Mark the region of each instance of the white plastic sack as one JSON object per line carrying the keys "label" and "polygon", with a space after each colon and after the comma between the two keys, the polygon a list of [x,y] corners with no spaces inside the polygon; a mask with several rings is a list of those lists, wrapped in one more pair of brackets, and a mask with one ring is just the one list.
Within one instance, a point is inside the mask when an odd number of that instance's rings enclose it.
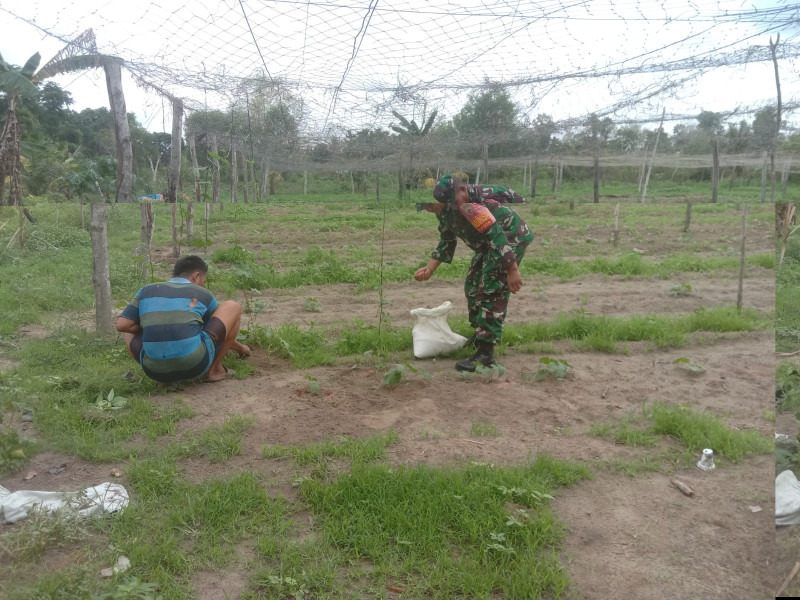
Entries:
{"label": "white plastic sack", "polygon": [[0,520],[7,523],[12,523],[25,518],[29,510],[39,506],[44,510],[51,511],[68,506],[76,511],[77,516],[86,517],[106,512],[110,513],[118,511],[128,505],[129,501],[128,493],[122,485],[107,482],[78,492],[53,492],[22,490],[12,493],[0,485]]}
{"label": "white plastic sack", "polygon": [[409,312],[417,318],[412,330],[413,352],[416,358],[428,358],[448,353],[461,348],[466,344],[467,338],[453,332],[448,325],[446,318],[452,307],[451,302],[447,301],[434,309],[420,308],[413,309]]}
{"label": "white plastic sack", "polygon": [[776,525],[792,525],[800,523],[800,484],[792,471],[786,469],[776,477],[775,484],[775,501]]}

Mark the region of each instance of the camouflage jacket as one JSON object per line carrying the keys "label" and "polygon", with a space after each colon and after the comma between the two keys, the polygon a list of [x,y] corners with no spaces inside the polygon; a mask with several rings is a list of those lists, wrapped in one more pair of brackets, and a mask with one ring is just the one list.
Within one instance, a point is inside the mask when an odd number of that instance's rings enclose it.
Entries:
{"label": "camouflage jacket", "polygon": [[527,203],[528,201],[521,195],[509,188],[495,185],[484,185],[468,184],[467,186],[470,199],[471,202],[483,204],[488,200],[494,200],[502,204],[513,203]]}
{"label": "camouflage jacket", "polygon": [[487,200],[481,203],[489,209],[496,221],[483,233],[479,232],[461,213],[455,204],[449,202],[442,212],[436,215],[439,222],[440,243],[430,256],[434,259],[448,264],[452,261],[459,238],[475,252],[485,252],[506,269],[516,261],[515,246],[520,245],[527,246],[533,238],[533,234],[518,213],[506,206],[493,200]]}

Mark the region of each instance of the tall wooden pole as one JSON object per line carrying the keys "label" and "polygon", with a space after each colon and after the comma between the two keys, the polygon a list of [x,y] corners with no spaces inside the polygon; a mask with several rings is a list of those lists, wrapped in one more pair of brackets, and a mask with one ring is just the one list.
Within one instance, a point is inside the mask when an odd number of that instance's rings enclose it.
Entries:
{"label": "tall wooden pole", "polygon": [[175,98],[172,102],[173,114],[170,161],[167,196],[166,201],[172,203],[177,202],[178,191],[180,179],[181,157],[182,133],[183,107],[182,102]]}
{"label": "tall wooden pole", "polygon": [[132,188],[133,176],[133,158],[132,143],[121,79],[121,60],[107,58],[103,63],[116,143],[117,171],[116,202],[133,202]]}
{"label": "tall wooden pole", "polygon": [[775,153],[779,137],[781,124],[782,101],[778,65],[776,55],[776,50],[780,40],[780,33],[778,33],[774,45],[771,38],[769,42],[774,68],[777,92],[777,109],[775,131],[773,139],[770,148],[770,161],[771,183],[770,202],[774,203],[775,197]]}

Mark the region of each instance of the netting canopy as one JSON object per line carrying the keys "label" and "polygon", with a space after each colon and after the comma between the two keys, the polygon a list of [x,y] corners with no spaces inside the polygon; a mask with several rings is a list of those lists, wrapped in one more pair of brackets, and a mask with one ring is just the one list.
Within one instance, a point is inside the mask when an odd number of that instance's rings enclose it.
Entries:
{"label": "netting canopy", "polygon": [[162,0],[158,2],[103,2],[96,0],[61,2],[12,0],[2,7],[4,21],[21,20],[68,44],[89,28],[94,30],[99,54],[119,56],[141,84],[182,99],[189,110],[228,109],[255,80],[274,95],[291,97],[302,106],[302,130],[308,139],[322,140],[337,130],[358,130],[396,123],[392,109],[418,121],[437,109],[441,118],[456,115],[471,92],[501,87],[531,121],[544,112],[566,127],[593,113],[620,121],[657,122],[666,107],[668,119],[692,118],[705,107],[731,114],[750,112],[774,102],[775,90],[768,39],[781,32],[778,54],[784,73],[784,107],[789,112],[798,100],[800,5],[783,2],[748,3],[720,1],[545,0],[541,2],[485,0],[433,3],[422,0]]}

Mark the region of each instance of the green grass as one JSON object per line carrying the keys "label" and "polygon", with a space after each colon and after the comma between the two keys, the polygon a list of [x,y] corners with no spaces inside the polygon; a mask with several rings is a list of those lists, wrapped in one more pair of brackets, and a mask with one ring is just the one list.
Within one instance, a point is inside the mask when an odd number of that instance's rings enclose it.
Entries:
{"label": "green grass", "polygon": [[[121,341],[101,338],[82,332],[65,331],[53,338],[28,340],[16,354],[21,363],[13,372],[0,374],[0,385],[10,409],[32,409],[36,426],[46,437],[50,446],[95,461],[116,461],[147,451],[148,445],[134,442],[139,437],[151,444],[162,436],[174,433],[177,421],[191,415],[191,410],[178,399],[165,403],[154,403],[149,395],[156,391],[156,383],[144,377],[139,366],[129,357]],[[98,395],[105,397],[112,388],[116,395],[128,398],[125,407],[120,410],[101,410],[96,407]],[[135,374],[129,379],[121,377],[128,369]]]}
{"label": "green grass", "polygon": [[710,413],[693,411],[683,406],[673,406],[656,403],[649,407],[643,406],[643,415],[630,414],[618,420],[594,423],[588,431],[589,435],[611,439],[616,443],[636,447],[655,447],[658,440],[657,436],[669,436],[681,442],[684,447],[683,451],[670,450],[653,453],[645,453],[633,460],[615,459],[602,461],[602,468],[631,475],[687,466],[692,463],[692,457],[699,454],[704,448],[712,448],[717,456],[721,456],[733,463],[739,462],[744,456],[771,453],[774,447],[773,442],[756,431],[740,431],[728,428],[717,416]]}
{"label": "green grass", "polygon": [[488,422],[479,421],[477,422],[473,422],[470,431],[470,436],[476,437],[485,436],[496,436],[500,435],[495,425]]}
{"label": "green grass", "polygon": [[260,481],[252,473],[242,473],[227,479],[191,484],[177,477],[172,466],[162,461],[148,461],[131,467],[131,485],[135,499],[125,511],[101,524],[118,551],[129,557],[135,568],[134,573],[145,580],[158,583],[165,598],[185,599],[196,597],[187,582],[193,570],[223,568],[233,560],[235,545],[241,540],[267,534],[285,535],[289,513],[286,501],[271,498]]}
{"label": "green grass", "polygon": [[[562,597],[569,581],[559,562],[563,530],[549,509],[546,494],[590,476],[587,468],[542,456],[518,467],[494,468],[483,466],[433,468],[422,465],[414,467],[360,466],[328,485],[309,479],[302,484],[303,494],[315,513],[320,515],[325,536],[352,561],[369,560],[385,580],[398,582],[410,597],[450,598],[457,597],[489,597],[498,592],[508,599]],[[524,511],[507,512],[506,501],[525,506]],[[298,577],[300,573],[280,572],[275,575]]]}
{"label": "green grass", "polygon": [[325,458],[350,459],[352,464],[364,464],[383,457],[386,448],[400,440],[399,436],[395,431],[391,431],[386,434],[363,439],[353,439],[346,436],[342,436],[336,440],[325,440],[319,443],[310,443],[299,446],[265,445],[262,451],[262,457],[272,459],[292,456],[298,465],[313,465],[321,463]]}
{"label": "green grass", "polygon": [[[357,291],[380,288],[381,276],[378,260],[358,267],[333,251],[317,253],[316,260],[278,271],[274,266],[248,263],[237,263],[226,269],[210,268],[208,288],[233,295],[239,290],[283,289],[309,285],[322,285],[338,283],[354,284]],[[683,254],[676,255],[660,261],[649,260],[634,252],[617,257],[598,257],[583,261],[569,261],[552,254],[543,256],[532,254],[522,262],[520,269],[523,275],[538,275],[557,276],[563,281],[589,274],[616,275],[626,277],[657,277],[666,279],[677,273],[688,272],[710,272],[739,269],[738,257],[699,257]],[[423,265],[424,261],[416,261],[411,264],[387,264],[383,271],[383,282],[412,281],[414,271]],[[438,268],[435,276],[444,279],[461,279],[469,267],[470,258],[460,257]],[[747,257],[748,264],[770,269],[774,267],[774,254],[760,254]]]}
{"label": "green grass", "polygon": [[[620,342],[648,341],[656,348],[682,347],[692,333],[702,331],[718,333],[741,332],[771,328],[770,319],[752,310],[737,311],[735,307],[716,307],[709,309],[701,308],[691,313],[677,316],[651,315],[628,317],[614,317],[598,316],[581,310],[561,314],[553,320],[506,324],[504,330],[500,352],[509,347],[526,350],[544,342],[570,340],[580,348],[608,352],[617,351]],[[366,325],[358,320],[341,329],[335,328],[312,327],[305,331],[293,324],[270,327],[255,326],[246,332],[245,343],[263,347],[288,359],[298,368],[335,364],[337,358],[360,355],[369,352],[388,354],[409,352],[412,348],[411,327],[384,327],[380,335],[376,326]],[[468,336],[471,332],[466,319],[451,319],[449,323],[453,331]]]}
{"label": "green grass", "polygon": [[655,434],[672,436],[678,439],[693,453],[701,452],[705,448],[712,448],[716,454],[734,463],[738,462],[746,455],[771,453],[774,449],[774,442],[755,431],[741,431],[729,429],[715,415],[708,413],[698,413],[682,406],[671,406],[657,403],[651,406],[652,430]]}
{"label": "green grass", "polygon": [[198,433],[174,440],[167,449],[167,453],[183,458],[188,457],[205,457],[211,462],[222,462],[240,454],[243,435],[253,424],[253,419],[234,414],[228,420],[221,424],[211,426]]}

